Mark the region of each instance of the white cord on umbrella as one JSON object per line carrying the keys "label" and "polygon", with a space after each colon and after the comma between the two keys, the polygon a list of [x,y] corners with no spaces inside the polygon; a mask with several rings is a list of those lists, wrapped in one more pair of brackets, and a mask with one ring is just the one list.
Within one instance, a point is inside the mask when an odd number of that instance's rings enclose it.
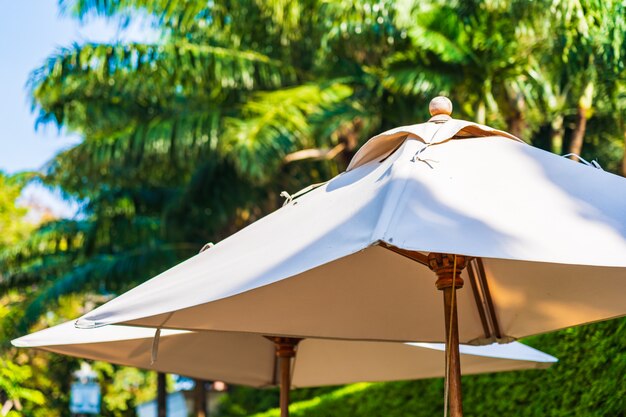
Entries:
{"label": "white cord on umbrella", "polygon": [[588,166],[590,166],[598,169],[603,170],[603,169],[600,165],[595,159],[590,162],[578,155],[573,153],[570,153],[562,156],[565,158],[567,158],[571,156],[575,156],[579,161]]}
{"label": "white cord on umbrella", "polygon": [[282,191],[279,196],[285,198],[283,205],[284,206],[288,204],[296,198],[313,190],[327,183],[329,181],[325,181],[327,182],[324,182],[312,184],[302,189],[294,194],[290,194],[286,191]]}
{"label": "white cord on umbrella", "polygon": [[411,160],[411,162],[415,162],[417,161],[422,162],[429,166],[432,170],[434,168],[433,167],[430,162],[437,163],[440,161],[436,161],[431,159],[424,159],[419,156],[422,152],[428,148],[431,144],[426,144],[426,145],[418,150],[414,155]]}
{"label": "white cord on umbrella", "polygon": [[279,196],[285,198],[285,202],[284,200],[283,205],[284,206],[290,203],[293,199],[293,197],[286,191],[282,191]]}
{"label": "white cord on umbrella", "polygon": [[172,310],[167,316],[163,322],[156,328],[155,335],[152,342],[151,357],[151,365],[155,365],[153,364],[156,363],[158,354],[158,349],[161,332],[162,327],[167,323],[174,313]]}
{"label": "white cord on umbrella", "polygon": [[157,328],[153,339],[151,353],[151,360],[150,364],[153,365],[157,360],[158,351],[159,339],[160,341],[161,328]]}

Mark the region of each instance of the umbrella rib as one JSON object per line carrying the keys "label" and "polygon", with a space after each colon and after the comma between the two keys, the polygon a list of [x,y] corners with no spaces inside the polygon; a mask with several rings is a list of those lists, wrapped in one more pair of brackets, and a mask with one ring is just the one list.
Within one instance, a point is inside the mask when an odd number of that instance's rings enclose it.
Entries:
{"label": "umbrella rib", "polygon": [[[273,369],[272,380],[271,385],[276,386],[278,385],[277,377],[278,359],[278,358],[274,351],[273,358],[274,358]],[[275,348],[274,337],[265,335],[263,337],[271,342],[274,348]]]}
{"label": "umbrella rib", "polygon": [[428,267],[429,266],[428,261],[428,256],[416,251],[406,250],[380,242],[383,244],[381,246],[398,254],[412,260],[424,265]]}
{"label": "umbrella rib", "polygon": [[295,348],[295,353],[291,364],[290,379],[291,387],[296,388],[293,383],[297,361],[299,357],[298,353],[299,343]]}
{"label": "umbrella rib", "polygon": [[484,333],[485,333],[485,338],[490,339],[492,335],[486,315],[484,300],[481,297],[479,289],[478,284],[472,262],[468,262],[468,273],[469,279],[471,283],[472,291],[477,308],[480,318]]}
{"label": "umbrella rib", "polygon": [[478,269],[478,278],[480,282],[487,305],[489,314],[494,330],[495,335],[497,339],[503,338],[496,315],[493,300],[489,288],[486,274],[483,262],[481,258],[476,258]]}

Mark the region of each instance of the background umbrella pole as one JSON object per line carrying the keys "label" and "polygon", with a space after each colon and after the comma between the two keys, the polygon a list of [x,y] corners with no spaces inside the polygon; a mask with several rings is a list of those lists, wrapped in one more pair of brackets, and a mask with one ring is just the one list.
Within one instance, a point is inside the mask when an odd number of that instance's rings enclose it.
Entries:
{"label": "background umbrella pole", "polygon": [[446,399],[448,403],[451,417],[462,417],[463,413],[462,406],[461,376],[459,346],[458,323],[456,299],[456,290],[462,288],[463,282],[460,276],[467,263],[467,258],[463,256],[432,253],[428,256],[429,266],[437,275],[436,287],[443,291],[444,301],[446,352],[446,367],[447,375],[446,382]]}
{"label": "background umbrella pole", "polygon": [[289,396],[290,392],[290,358],[286,356],[279,357],[280,363],[280,371],[281,375],[280,386],[280,403],[281,417],[289,417],[289,411],[288,409],[290,400]]}
{"label": "background umbrella pole", "polygon": [[205,381],[200,379],[194,379],[195,384],[195,388],[194,393],[195,393],[194,404],[194,417],[207,417],[207,403],[206,396]]}
{"label": "background umbrella pole", "polygon": [[281,417],[289,417],[289,404],[290,400],[289,395],[291,384],[291,359],[295,357],[296,350],[295,349],[300,339],[284,337],[275,337],[271,339],[275,342],[276,356],[279,360],[280,384],[280,411]]}
{"label": "background umbrella pole", "polygon": [[166,384],[166,374],[159,372],[157,375],[157,413],[158,417],[166,417],[167,415],[166,403],[167,399]]}

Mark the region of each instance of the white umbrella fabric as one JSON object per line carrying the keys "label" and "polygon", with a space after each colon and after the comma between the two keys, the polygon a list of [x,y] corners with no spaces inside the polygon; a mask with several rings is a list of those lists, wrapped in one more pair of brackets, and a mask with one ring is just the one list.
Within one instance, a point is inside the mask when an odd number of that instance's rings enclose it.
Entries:
{"label": "white umbrella fabric", "polygon": [[[159,340],[157,358],[151,357],[155,329],[113,325],[87,331],[76,329],[71,321],[57,326],[36,332],[12,341],[13,346],[33,348],[71,356],[169,373],[174,373],[205,380],[220,380],[231,383],[256,387],[279,385],[279,366],[275,343],[267,337],[248,333],[210,331],[194,332],[175,330],[162,330]],[[350,383],[364,381],[390,381],[442,377],[444,373],[440,364],[444,356],[442,344],[346,341],[325,339],[305,339],[296,344],[297,353],[291,363],[291,385],[296,388]],[[461,359],[466,373],[472,374],[527,369],[546,368],[558,360],[554,357],[520,343],[515,342],[510,344],[485,346],[461,346]]]}
{"label": "white umbrella fabric", "polygon": [[[626,307],[626,179],[563,158],[528,145],[505,132],[450,117],[451,107],[433,106],[433,118],[426,123],[398,128],[374,137],[356,154],[347,171],[321,186],[290,201],[285,206],[207,250],[113,300],[76,321],[78,327],[87,328],[116,323],[196,330],[227,330],[296,337],[304,336],[366,340],[450,342],[452,416],[460,416],[460,376],[455,346],[460,343],[487,344],[625,315]],[[434,273],[438,276],[437,287],[444,292],[444,305],[433,294]],[[464,285],[469,289],[455,292]]]}

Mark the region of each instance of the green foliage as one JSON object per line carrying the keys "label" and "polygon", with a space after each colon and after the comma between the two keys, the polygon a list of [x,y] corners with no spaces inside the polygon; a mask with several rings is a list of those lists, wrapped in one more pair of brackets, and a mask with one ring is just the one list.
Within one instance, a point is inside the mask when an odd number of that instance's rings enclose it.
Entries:
{"label": "green foliage", "polygon": [[[29,174],[9,176],[0,171],[0,250],[16,244],[26,236],[32,227],[32,226],[23,220],[27,212],[27,208],[17,206],[17,200],[23,188],[30,176]],[[0,277],[3,275],[0,269]]]}
{"label": "green foliage", "polygon": [[102,398],[103,402],[102,407],[105,415],[119,417],[126,416],[132,412],[136,406],[145,402],[152,400],[156,391],[156,373],[141,371],[134,368],[113,366],[113,365],[101,362],[95,362],[91,367],[99,374],[99,380],[103,386]]}
{"label": "green foliage", "polygon": [[[269,416],[279,412],[279,409],[273,409],[279,401],[279,388],[258,389],[242,386],[230,386],[228,394],[220,399],[219,408],[217,412],[218,416],[246,416],[259,414],[263,416]],[[346,393],[351,393],[368,386],[370,384],[356,384],[340,389],[336,392],[337,387],[323,387],[305,388],[291,391],[290,398],[293,407],[304,409],[309,408],[319,402],[319,397],[326,399],[334,399],[342,397]]]}
{"label": "green foliage", "polygon": [[271,408],[275,407],[279,400],[279,394],[278,389],[274,388],[261,390],[242,386],[231,386],[226,396],[220,399],[220,410],[217,415],[244,417],[253,414],[260,413]]}
{"label": "green foliage", "polygon": [[[93,214],[82,220],[58,220],[45,223],[19,244],[0,253],[0,262],[3,266],[3,273],[0,279],[0,294],[19,288],[28,289],[29,296],[25,302],[25,312],[14,331],[24,332],[49,308],[55,306],[60,296],[77,292],[108,293],[128,289],[133,282],[140,282],[177,262],[183,257],[194,253],[198,245],[184,242],[168,243],[161,235],[161,219],[153,211],[153,206],[145,203],[155,196],[149,193],[138,196],[128,192],[115,192],[109,191],[93,197],[88,208],[92,206]],[[156,198],[157,203],[166,201]]]}
{"label": "green foliage", "polygon": [[5,397],[0,399],[1,408],[7,407],[8,416],[19,416],[20,413],[12,410],[12,408],[20,412],[22,408],[22,401],[26,401],[40,405],[45,401],[44,396],[40,391],[24,387],[23,383],[27,381],[32,375],[32,369],[26,365],[20,366],[8,360],[0,358],[0,397]]}
{"label": "green foliage", "polygon": [[0,337],[2,352],[0,356],[0,403],[12,408],[9,415],[16,416],[31,416],[35,417],[58,416],[58,409],[67,409],[67,394],[69,390],[69,380],[63,381],[69,375],[68,364],[73,364],[74,360],[67,358],[61,358],[54,360],[49,360],[43,355],[33,352],[17,351],[7,346],[9,340],[15,336],[15,323],[20,319],[22,312],[19,307],[25,296],[16,291],[12,292],[0,298]]}
{"label": "green foliage", "polygon": [[[332,112],[333,106],[337,106],[351,95],[352,91],[350,87],[339,83],[328,85],[307,85],[271,92],[259,93],[244,105],[241,112],[242,117],[225,119],[224,143],[221,147],[227,157],[232,156],[235,165],[244,176],[257,180],[267,180],[274,177],[283,160],[288,153],[301,149],[315,142],[310,119],[314,115],[320,116],[325,112]],[[323,116],[316,119],[326,121]]]}
{"label": "green foliage", "polygon": [[58,54],[49,57],[46,63],[32,74],[30,82],[33,86],[33,96],[41,110],[41,122],[53,118],[57,122],[86,135],[103,130],[107,137],[116,128],[123,128],[129,117],[149,119],[164,109],[186,112],[189,108],[179,101],[193,96],[194,104],[209,103],[222,100],[232,90],[249,90],[278,87],[294,79],[293,69],[258,52],[235,50],[218,46],[194,44],[184,40],[178,40],[160,44],[153,45],[133,44],[86,44],[60,50]]}
{"label": "green foliage", "polygon": [[[332,404],[336,402],[348,400],[348,404],[355,405],[348,399],[354,396],[358,396],[364,392],[372,388],[373,385],[368,383],[359,383],[340,388],[330,393],[293,403],[289,407],[290,414],[295,416],[308,414],[308,413],[321,411],[321,415],[333,409]],[[276,417],[280,416],[280,409],[273,409],[253,415],[259,417]]]}
{"label": "green foliage", "polygon": [[85,19],[91,14],[106,16],[114,16],[122,14],[126,18],[130,18],[130,12],[140,11],[149,13],[158,16],[160,21],[170,26],[176,27],[180,30],[184,30],[189,25],[207,8],[207,2],[198,0],[125,0],[60,0],[59,3],[63,11],[69,14]]}

